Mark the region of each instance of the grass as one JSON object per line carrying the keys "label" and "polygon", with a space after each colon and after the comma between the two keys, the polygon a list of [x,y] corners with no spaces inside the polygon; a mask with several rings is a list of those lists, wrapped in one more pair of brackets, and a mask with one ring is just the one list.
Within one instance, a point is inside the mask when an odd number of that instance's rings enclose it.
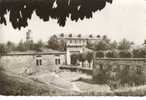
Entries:
{"label": "grass", "polygon": [[38,81],[32,80],[27,78],[21,77],[19,76],[8,72],[8,73],[1,69],[0,70],[0,95],[4,95],[9,96],[13,95],[14,96],[56,96],[63,95],[61,96],[66,95],[77,95],[72,92],[64,91],[60,89],[52,87],[53,86],[49,86],[46,84],[42,83]]}

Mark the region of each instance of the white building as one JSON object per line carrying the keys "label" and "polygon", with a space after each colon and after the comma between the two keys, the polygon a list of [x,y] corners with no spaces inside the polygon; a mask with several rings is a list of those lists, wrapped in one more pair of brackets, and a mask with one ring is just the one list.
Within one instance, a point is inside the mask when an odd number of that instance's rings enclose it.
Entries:
{"label": "white building", "polygon": [[72,36],[72,34],[68,34],[70,35],[63,35],[58,38],[63,39],[64,39],[66,43],[66,50],[67,60],[67,64],[70,65],[71,63],[71,55],[75,53],[82,53],[86,51],[86,47],[88,42],[93,43],[94,43],[100,40],[100,39],[99,35],[95,37],[91,36],[93,35],[85,36],[81,36],[80,34],[76,36]]}

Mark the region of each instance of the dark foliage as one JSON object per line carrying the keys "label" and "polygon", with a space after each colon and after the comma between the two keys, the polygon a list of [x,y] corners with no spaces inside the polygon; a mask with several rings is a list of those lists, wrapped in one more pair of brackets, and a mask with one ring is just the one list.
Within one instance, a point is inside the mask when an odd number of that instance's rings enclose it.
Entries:
{"label": "dark foliage", "polygon": [[135,49],[131,52],[133,53],[133,57],[136,58],[145,58],[146,56],[146,50],[144,49]]}
{"label": "dark foliage", "polygon": [[8,52],[5,44],[0,44],[0,56],[4,55]]}
{"label": "dark foliage", "polygon": [[101,58],[105,57],[104,56],[104,53],[100,51],[96,52],[96,57]]}
{"label": "dark foliage", "polygon": [[78,56],[77,54],[72,54],[71,57],[71,63],[72,65],[76,65],[77,64]]}
{"label": "dark foliage", "polygon": [[132,56],[132,54],[128,51],[120,51],[119,53],[119,57],[122,58],[131,58]]}
{"label": "dark foliage", "polygon": [[106,57],[111,58],[117,58],[118,57],[118,53],[115,51],[110,51],[106,53]]}
{"label": "dark foliage", "polygon": [[[49,21],[50,18],[57,19],[59,25],[64,26],[66,21],[66,18],[70,16],[68,15],[71,15],[71,20],[74,21],[78,21],[79,19],[83,20],[85,18],[90,18],[93,16],[93,12],[95,12],[104,8],[107,2],[112,4],[112,0],[1,0],[0,3],[0,23],[7,24],[7,22],[5,16],[8,13],[6,12],[10,12],[10,16],[9,14],[10,19],[9,19],[12,24],[13,27],[15,28],[19,28],[28,26],[28,19],[32,19],[31,18],[34,11],[38,17],[44,21]],[[57,6],[55,7],[53,6],[56,1]]]}

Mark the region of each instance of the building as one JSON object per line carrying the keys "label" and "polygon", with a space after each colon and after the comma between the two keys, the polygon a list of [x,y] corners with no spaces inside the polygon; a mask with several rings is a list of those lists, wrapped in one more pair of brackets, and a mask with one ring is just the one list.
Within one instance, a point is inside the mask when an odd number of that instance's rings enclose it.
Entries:
{"label": "building", "polygon": [[54,70],[60,66],[66,64],[66,52],[62,52],[54,50],[53,50],[47,49],[49,50],[45,50],[41,52],[29,51],[23,52],[19,52],[17,51],[9,53],[1,57],[0,62],[5,69],[8,70],[12,71],[13,72],[22,73],[26,70],[28,70],[32,72],[35,72],[37,70],[41,70],[45,69],[50,70]]}
{"label": "building", "polygon": [[86,51],[88,49],[86,47],[88,42],[93,43],[94,43],[100,40],[100,36],[98,35],[95,37],[91,36],[93,35],[85,36],[81,36],[81,34],[79,34],[76,36],[71,35],[73,34],[63,35],[63,32],[59,37],[59,39],[64,39],[66,43],[66,50],[67,60],[67,64],[70,65],[71,63],[71,55],[75,53],[82,53]]}

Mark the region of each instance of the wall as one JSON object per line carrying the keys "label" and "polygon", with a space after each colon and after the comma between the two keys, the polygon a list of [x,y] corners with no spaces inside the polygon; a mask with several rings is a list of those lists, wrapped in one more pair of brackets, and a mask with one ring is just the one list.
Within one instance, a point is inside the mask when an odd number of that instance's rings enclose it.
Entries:
{"label": "wall", "polygon": [[[66,61],[65,54],[51,54],[49,55],[39,55],[39,57],[36,56],[38,55],[10,55],[2,56],[0,60],[0,62],[4,68],[5,69],[9,71],[10,71],[20,74],[25,72],[30,73],[31,73],[41,70],[56,70],[54,69],[59,68],[57,67],[66,63]],[[38,66],[36,64],[36,60],[38,59],[42,59],[42,65]],[[60,58],[60,63],[59,65],[55,65],[55,60],[56,58]]]}
{"label": "wall", "polygon": [[[125,68],[129,68],[127,69],[129,70],[128,73],[131,74],[134,72],[136,75],[137,73],[137,71],[140,67],[142,70],[142,74],[143,72],[146,77],[146,58],[103,58],[101,59],[96,59],[94,60],[93,71],[93,78],[96,78],[96,79],[94,80],[98,79],[95,77],[97,77],[98,73],[102,72],[101,71],[101,69],[108,69],[108,70],[106,71],[110,71],[110,73],[117,75],[118,75],[120,71],[121,71]],[[111,68],[109,69],[108,68]],[[125,76],[126,78],[126,75]]]}

